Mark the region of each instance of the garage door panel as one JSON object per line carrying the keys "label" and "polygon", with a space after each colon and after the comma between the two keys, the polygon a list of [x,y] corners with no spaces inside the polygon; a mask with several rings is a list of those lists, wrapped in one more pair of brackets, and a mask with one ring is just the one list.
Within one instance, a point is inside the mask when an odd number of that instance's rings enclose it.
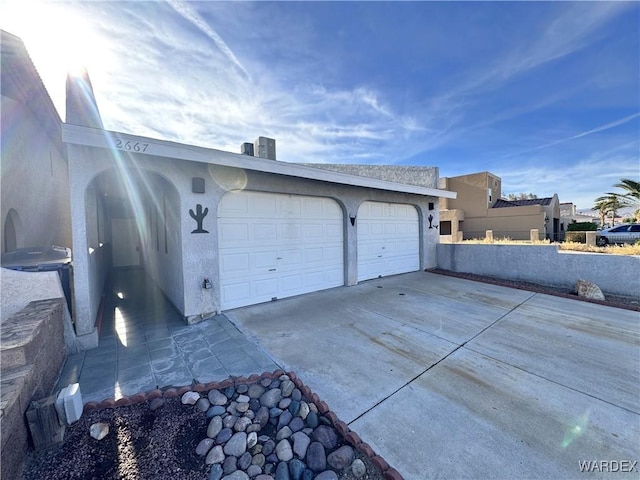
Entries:
{"label": "garage door panel", "polygon": [[243,195],[234,193],[229,193],[225,199],[225,208],[228,213],[237,216],[246,215],[249,210],[249,198]]}
{"label": "garage door panel", "polygon": [[316,240],[324,238],[324,229],[322,224],[310,224],[304,226],[303,233],[305,240]]}
{"label": "garage door panel", "polygon": [[254,296],[263,299],[270,299],[277,296],[278,288],[278,283],[276,278],[256,278],[252,283],[254,291]]}
{"label": "garage door panel", "polygon": [[302,238],[301,229],[301,225],[287,223],[280,226],[280,238],[286,241],[292,241],[299,242]]}
{"label": "garage door panel", "polygon": [[295,295],[295,293],[300,287],[303,282],[304,276],[300,273],[296,273],[294,274],[284,275],[279,278],[279,288],[280,296],[282,297]]}
{"label": "garage door panel", "polygon": [[317,198],[306,198],[302,200],[303,210],[306,215],[310,215],[316,217],[322,217],[326,215],[324,210],[330,210],[330,207],[325,207],[325,203],[323,199]]}
{"label": "garage door panel", "polygon": [[[221,309],[227,309],[342,285],[344,281],[343,227],[342,210],[333,200],[327,198],[296,196],[250,192],[226,194],[221,201],[218,211],[221,300]],[[246,292],[242,295],[241,288]]]}
{"label": "garage door panel", "polygon": [[249,240],[249,227],[245,224],[229,224],[222,234],[222,240],[226,242],[245,242]]}
{"label": "garage door panel", "polygon": [[236,283],[230,283],[221,287],[221,295],[229,301],[234,302],[243,301],[250,296],[251,288],[250,282],[240,282]]}
{"label": "garage door panel", "polygon": [[277,251],[266,251],[262,252],[256,252],[251,256],[253,261],[254,270],[258,269],[262,270],[276,267],[276,263]]}
{"label": "garage door panel", "polygon": [[340,239],[340,243],[342,243],[342,223],[337,224],[326,224],[324,227],[324,238],[328,241],[338,241],[335,239]]}
{"label": "garage door panel", "polygon": [[364,202],[358,212],[358,280],[360,281],[377,277],[419,270],[419,227],[417,210],[413,206],[404,204],[390,204],[371,202]]}
{"label": "garage door panel", "polygon": [[324,270],[324,274],[326,282],[336,286],[343,285],[344,283],[344,268],[336,268],[334,269]]}
{"label": "garage door panel", "polygon": [[246,253],[239,254],[230,254],[220,259],[221,271],[225,273],[244,272],[249,272],[250,259],[250,255]]}
{"label": "garage door panel", "polygon": [[330,247],[325,247],[323,250],[325,256],[325,260],[329,262],[328,265],[338,265],[343,259],[344,255],[343,244]]}
{"label": "garage door panel", "polygon": [[277,214],[278,208],[277,199],[271,195],[267,194],[258,194],[246,195],[247,192],[235,193],[235,195],[242,195],[248,197],[248,206],[247,215],[251,217],[257,214],[273,217]]}
{"label": "garage door panel", "polygon": [[286,250],[280,250],[277,263],[279,268],[286,269],[299,269],[301,264],[303,261],[303,251],[300,249],[290,249]]}
{"label": "garage door panel", "polygon": [[307,287],[315,289],[319,287],[325,283],[326,279],[324,272],[312,272],[304,275],[304,282]]}
{"label": "garage door panel", "polygon": [[305,258],[305,262],[310,263],[320,263],[324,261],[324,250],[321,246],[316,248],[306,248],[304,252]]}
{"label": "garage door panel", "polygon": [[256,241],[269,240],[273,240],[277,238],[277,225],[273,224],[265,223],[262,223],[251,225],[251,229],[252,235],[250,239]]}

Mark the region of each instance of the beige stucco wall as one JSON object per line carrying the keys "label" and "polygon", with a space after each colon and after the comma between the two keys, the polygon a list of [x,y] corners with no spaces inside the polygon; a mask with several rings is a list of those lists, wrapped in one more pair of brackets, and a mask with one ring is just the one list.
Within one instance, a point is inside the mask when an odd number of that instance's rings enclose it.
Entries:
{"label": "beige stucco wall", "polygon": [[464,233],[464,239],[484,238],[486,230],[493,230],[494,238],[501,238],[506,237],[517,240],[530,240],[530,229],[539,229],[540,240],[553,234],[554,219],[560,219],[560,205],[557,195],[553,196],[550,205],[532,205],[512,207],[490,208],[501,196],[501,179],[487,171],[478,173],[440,179],[440,188],[456,192],[459,196],[455,199],[441,199],[441,206],[441,219],[446,214],[442,212],[460,210],[464,212],[464,218],[458,218],[460,223],[456,226],[452,220],[452,233],[457,228]]}

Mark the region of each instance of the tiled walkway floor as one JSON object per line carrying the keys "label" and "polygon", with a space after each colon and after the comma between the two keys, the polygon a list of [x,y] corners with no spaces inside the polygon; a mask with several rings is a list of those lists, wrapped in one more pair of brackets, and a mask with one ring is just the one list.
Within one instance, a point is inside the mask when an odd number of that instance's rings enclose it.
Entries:
{"label": "tiled walkway floor", "polygon": [[78,381],[84,402],[115,398],[161,387],[189,385],[193,381],[208,382],[234,376],[242,376],[276,370],[278,366],[234,327],[224,315],[218,315],[192,326],[188,326],[151,279],[140,269],[123,269],[112,272],[97,348],[68,357],[56,386],[56,391]]}

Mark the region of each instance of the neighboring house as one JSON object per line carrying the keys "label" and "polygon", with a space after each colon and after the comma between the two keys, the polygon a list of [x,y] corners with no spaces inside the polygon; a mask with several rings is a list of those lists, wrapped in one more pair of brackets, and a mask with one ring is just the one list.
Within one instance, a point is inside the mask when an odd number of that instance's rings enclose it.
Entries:
{"label": "neighboring house", "polygon": [[600,221],[597,212],[588,213],[582,213],[578,212],[575,205],[571,202],[564,202],[560,204],[560,229],[562,235],[567,229],[569,224],[589,222],[599,225]]}
{"label": "neighboring house", "polygon": [[[67,79],[67,118],[60,130],[68,164],[68,177],[56,188],[69,199],[52,217],[33,210],[21,220],[23,224],[52,221],[71,226],[74,280],[74,323],[81,348],[95,347],[98,340],[96,323],[110,268],[143,268],[188,322],[195,322],[220,311],[400,273],[435,267],[439,217],[439,197],[454,198],[456,194],[438,189],[438,168],[349,166],[344,172],[336,164],[321,167],[281,162],[275,160],[275,141],[261,137],[256,143],[257,153],[269,158],[253,157],[247,144],[242,145],[244,155],[104,130],[87,74]],[[29,58],[8,54],[6,61],[29,62]],[[2,142],[12,134],[3,121]],[[39,179],[37,184],[26,194],[34,194],[45,181]],[[41,126],[33,124],[33,134],[38,134]],[[3,152],[2,179],[6,178]],[[36,161],[34,169],[43,169]]]}
{"label": "neighboring house", "polygon": [[484,238],[486,230],[492,230],[495,238],[507,237],[516,240],[529,240],[531,229],[538,229],[540,238],[556,240],[560,237],[560,214],[559,201],[556,193],[552,197],[511,201],[502,199],[501,178],[486,171],[462,176],[441,178],[438,187],[458,193],[456,199],[442,199],[440,206],[440,230],[441,240],[450,242],[476,238]]}

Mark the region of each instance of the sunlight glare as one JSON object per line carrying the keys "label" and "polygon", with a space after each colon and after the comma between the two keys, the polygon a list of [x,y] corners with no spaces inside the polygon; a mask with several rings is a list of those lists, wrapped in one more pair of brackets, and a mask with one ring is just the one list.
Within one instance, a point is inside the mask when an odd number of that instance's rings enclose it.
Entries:
{"label": "sunlight glare", "polygon": [[115,319],[115,327],[118,338],[122,345],[126,347],[127,346],[127,328],[126,323],[121,311],[118,307],[115,307],[114,317]]}
{"label": "sunlight glare", "polygon": [[64,117],[65,85],[67,73],[81,72],[86,68],[93,82],[97,79],[104,79],[115,63],[107,41],[92,26],[91,18],[84,18],[79,11],[79,6],[72,3],[35,1],[28,2],[20,1],[6,1],[2,7],[2,29],[22,39],[36,67],[46,86],[59,113]]}

